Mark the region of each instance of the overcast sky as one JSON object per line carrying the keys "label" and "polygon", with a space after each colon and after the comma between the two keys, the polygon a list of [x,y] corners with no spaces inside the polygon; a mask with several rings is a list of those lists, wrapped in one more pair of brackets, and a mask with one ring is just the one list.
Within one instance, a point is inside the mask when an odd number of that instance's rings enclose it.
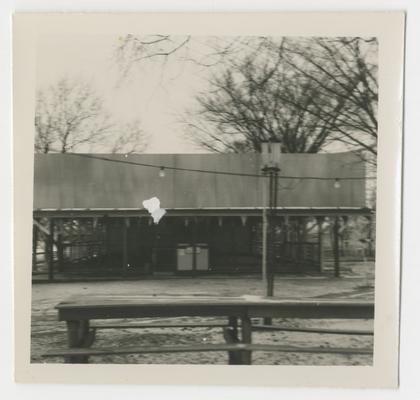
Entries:
{"label": "overcast sky", "polygon": [[[115,50],[120,43],[121,38],[109,35],[50,35],[39,38],[37,60],[37,89],[45,89],[55,84],[63,77],[89,82],[103,100],[106,108],[118,123],[124,124],[138,119],[144,131],[149,137],[148,153],[201,153],[207,151],[199,147],[185,134],[185,126],[181,121],[186,110],[193,110],[196,105],[195,96],[201,91],[205,91],[210,73],[217,72],[219,63],[210,68],[201,66],[191,61],[184,61],[183,58],[205,59],[210,62],[213,53],[212,40],[220,41],[220,37],[194,37],[194,41],[184,48],[183,57],[178,52],[165,59],[161,57],[149,59],[135,65],[128,76],[123,77],[122,68],[118,63]],[[346,147],[340,142],[329,144],[327,152],[345,151]],[[245,44],[236,41],[239,51],[250,50]],[[227,37],[223,39],[227,43],[235,39],[234,37]],[[82,151],[90,152],[89,147]]]}
{"label": "overcast sky", "polygon": [[205,151],[190,142],[185,135],[180,116],[186,108],[193,107],[195,93],[203,88],[205,81],[203,69],[189,62],[167,62],[164,67],[161,62],[148,63],[136,69],[126,78],[122,79],[121,70],[116,62],[114,50],[118,42],[118,37],[101,35],[66,36],[50,35],[41,38],[38,45],[37,60],[37,88],[46,88],[64,77],[79,79],[89,82],[103,99],[106,107],[118,121],[123,123],[139,119],[145,132],[151,135],[147,153],[196,153]]}

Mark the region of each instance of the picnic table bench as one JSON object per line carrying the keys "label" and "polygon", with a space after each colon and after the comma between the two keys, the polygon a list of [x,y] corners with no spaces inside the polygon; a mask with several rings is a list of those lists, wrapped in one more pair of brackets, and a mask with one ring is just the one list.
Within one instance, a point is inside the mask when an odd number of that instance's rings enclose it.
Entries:
{"label": "picnic table bench", "polygon": [[[59,321],[66,321],[67,327],[68,349],[49,350],[44,357],[63,357],[66,363],[88,363],[89,356],[149,353],[162,353],[216,351],[227,351],[229,358],[229,364],[251,364],[252,351],[264,351],[363,354],[372,354],[372,348],[360,348],[304,347],[252,343],[252,331],[271,330],[339,334],[372,335],[373,331],[363,330],[325,329],[311,328],[294,328],[278,325],[252,324],[254,318],[293,318],[316,319],[332,318],[343,319],[374,319],[374,302],[353,301],[311,300],[281,299],[252,296],[229,297],[211,296],[174,296],[112,295],[103,296],[89,295],[75,297],[60,303],[56,306]],[[146,346],[114,347],[98,348],[92,347],[98,329],[118,329],[171,328],[222,328],[225,342],[218,344],[205,344]],[[225,323],[217,322],[179,323],[99,324],[91,323],[95,320],[117,320],[131,318],[138,319],[151,317],[160,318],[187,317],[216,317],[225,319]]]}

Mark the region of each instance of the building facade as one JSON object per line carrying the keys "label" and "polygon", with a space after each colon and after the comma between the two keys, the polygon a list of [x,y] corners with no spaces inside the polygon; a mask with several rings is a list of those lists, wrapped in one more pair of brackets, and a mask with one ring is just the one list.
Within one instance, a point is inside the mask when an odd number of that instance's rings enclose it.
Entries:
{"label": "building facade", "polygon": [[[34,273],[41,271],[40,264],[45,263],[43,271],[51,279],[64,275],[119,276],[123,277],[167,274],[260,273],[268,261],[274,272],[323,272],[323,232],[327,226],[333,226],[337,236],[333,242],[339,244],[339,233],[348,217],[362,215],[370,219],[371,211],[366,206],[365,166],[353,153],[319,154],[283,154],[278,161],[280,169],[278,180],[277,205],[271,218],[267,222],[268,195],[269,181],[261,172],[266,162],[261,154],[145,154],[133,155],[85,154],[35,154],[34,177]],[[155,225],[150,215],[142,206],[142,201],[156,196],[167,214]],[[336,245],[335,264],[339,255]]]}

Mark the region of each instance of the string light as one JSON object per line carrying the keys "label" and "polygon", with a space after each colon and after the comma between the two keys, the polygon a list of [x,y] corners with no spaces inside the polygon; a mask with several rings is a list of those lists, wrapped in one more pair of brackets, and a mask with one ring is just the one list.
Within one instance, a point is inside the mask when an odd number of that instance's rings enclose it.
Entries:
{"label": "string light", "polygon": [[164,178],[165,176],[165,168],[163,167],[161,167],[159,171],[159,176],[160,178]]}
{"label": "string light", "polygon": [[337,178],[336,177],[334,184],[334,188],[337,189],[341,188],[341,184],[339,179]]}
{"label": "string light", "polygon": [[[191,172],[203,173],[219,175],[240,176],[245,177],[268,178],[268,176],[263,174],[240,173],[236,172],[207,170],[188,168],[166,166],[138,162],[119,159],[114,159],[101,156],[96,156],[88,154],[72,153],[67,153],[67,155],[77,156],[86,158],[131,165],[147,167],[160,169],[159,176],[162,170],[164,174],[166,170],[173,170]],[[335,181],[334,186],[338,178],[333,177],[311,176],[293,176],[279,175],[277,179],[300,180],[312,180]],[[372,176],[360,177],[351,176],[349,177],[343,177],[339,180],[371,180],[377,178]]]}

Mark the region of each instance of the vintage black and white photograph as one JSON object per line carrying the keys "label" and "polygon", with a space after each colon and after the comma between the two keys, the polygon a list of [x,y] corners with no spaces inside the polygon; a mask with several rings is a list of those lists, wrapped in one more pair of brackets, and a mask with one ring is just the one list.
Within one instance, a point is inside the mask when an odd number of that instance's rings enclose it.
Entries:
{"label": "vintage black and white photograph", "polygon": [[291,386],[394,387],[398,381],[399,212],[400,197],[401,105],[399,97],[402,74],[403,17],[401,13],[377,14],[277,14],[141,14],[19,15],[14,22],[14,198],[16,378],[21,382]]}
{"label": "vintage black and white photograph", "polygon": [[120,35],[45,35],[38,40],[36,69],[32,273],[31,363],[295,365],[314,366],[370,366],[373,362],[375,271],[376,171],[378,131],[378,37],[211,36],[156,34],[139,35],[128,33]]}

